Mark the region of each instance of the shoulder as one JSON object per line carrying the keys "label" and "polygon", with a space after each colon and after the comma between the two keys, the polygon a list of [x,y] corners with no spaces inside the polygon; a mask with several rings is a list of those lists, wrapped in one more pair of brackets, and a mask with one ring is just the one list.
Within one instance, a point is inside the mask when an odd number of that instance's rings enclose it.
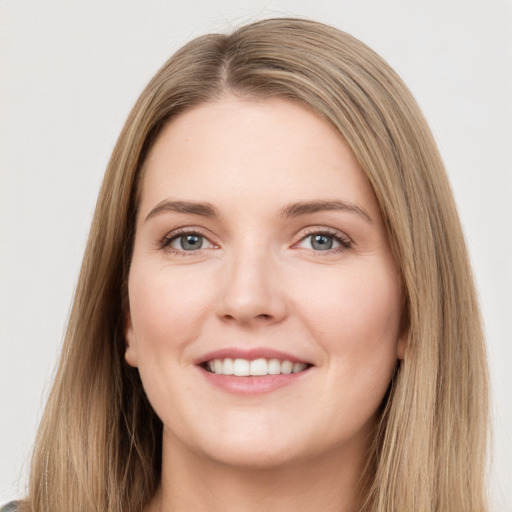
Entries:
{"label": "shoulder", "polygon": [[11,502],[10,502],[1,507],[0,508],[0,512],[16,512],[18,509],[17,502],[13,501]]}

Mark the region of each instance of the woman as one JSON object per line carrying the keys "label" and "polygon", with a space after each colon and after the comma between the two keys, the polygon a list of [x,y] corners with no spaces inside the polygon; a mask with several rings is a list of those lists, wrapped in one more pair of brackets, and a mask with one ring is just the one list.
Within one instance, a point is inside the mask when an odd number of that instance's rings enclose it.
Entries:
{"label": "woman", "polygon": [[58,373],[41,424],[32,465],[29,496],[18,510],[178,511],[183,510],[278,510],[465,511],[486,510],[483,473],[487,428],[487,386],[484,344],[470,268],[455,207],[437,149],[418,107],[398,77],[375,53],[348,35],[316,22],[275,18],[243,27],[230,36],[210,35],[192,41],[169,60],[145,89],[127,120],[108,166],[92,225]]}

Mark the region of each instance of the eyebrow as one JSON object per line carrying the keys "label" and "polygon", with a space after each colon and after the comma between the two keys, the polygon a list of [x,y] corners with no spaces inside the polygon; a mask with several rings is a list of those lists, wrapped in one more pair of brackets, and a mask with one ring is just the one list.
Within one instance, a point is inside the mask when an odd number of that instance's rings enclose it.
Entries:
{"label": "eyebrow", "polygon": [[157,204],[148,214],[145,220],[146,221],[155,216],[162,213],[167,212],[183,213],[206,217],[218,217],[218,214],[215,208],[210,203],[202,202],[178,201],[172,201],[166,199]]}
{"label": "eyebrow", "polygon": [[[329,201],[318,201],[298,202],[289,204],[282,208],[280,214],[281,218],[292,218],[324,211],[329,211],[334,210],[351,212],[360,216],[370,223],[373,222],[371,218],[365,210],[354,204],[346,201],[335,200]],[[206,202],[174,201],[166,199],[157,204],[148,214],[145,221],[161,213],[170,212],[190,214],[210,218],[218,218],[219,215],[215,207],[211,204]]]}
{"label": "eyebrow", "polygon": [[314,201],[293,203],[286,206],[281,210],[281,217],[286,218],[295,217],[320,212],[333,210],[344,211],[357,214],[362,217],[367,221],[371,223],[373,222],[368,213],[360,207],[350,202],[339,200],[333,200],[329,201]]}

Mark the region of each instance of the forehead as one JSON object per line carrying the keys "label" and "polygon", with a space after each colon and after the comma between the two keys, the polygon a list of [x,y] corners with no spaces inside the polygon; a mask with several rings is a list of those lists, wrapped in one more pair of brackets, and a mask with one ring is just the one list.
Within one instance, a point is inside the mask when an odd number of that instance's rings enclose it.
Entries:
{"label": "forehead", "polygon": [[256,200],[269,204],[271,199],[280,202],[322,199],[343,199],[365,203],[366,208],[374,209],[376,205],[373,192],[354,155],[340,134],[308,107],[290,100],[279,98],[256,100],[246,100],[228,96],[220,100],[195,107],[179,115],[166,126],[153,146],[144,164],[141,200],[141,211],[170,196],[186,200],[201,200],[216,203],[226,201],[245,200],[248,205]]}

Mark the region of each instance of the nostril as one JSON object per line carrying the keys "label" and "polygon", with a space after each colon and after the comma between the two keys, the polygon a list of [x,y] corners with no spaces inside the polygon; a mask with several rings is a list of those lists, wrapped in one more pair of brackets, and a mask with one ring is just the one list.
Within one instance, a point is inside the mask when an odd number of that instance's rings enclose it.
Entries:
{"label": "nostril", "polygon": [[286,307],[284,299],[280,293],[276,291],[275,293],[268,290],[264,293],[262,289],[255,284],[251,284],[251,287],[248,285],[242,289],[234,287],[226,291],[223,297],[220,298],[216,311],[219,318],[226,322],[231,323],[250,324],[255,322],[255,325],[260,324],[268,324],[282,320],[286,315]]}

